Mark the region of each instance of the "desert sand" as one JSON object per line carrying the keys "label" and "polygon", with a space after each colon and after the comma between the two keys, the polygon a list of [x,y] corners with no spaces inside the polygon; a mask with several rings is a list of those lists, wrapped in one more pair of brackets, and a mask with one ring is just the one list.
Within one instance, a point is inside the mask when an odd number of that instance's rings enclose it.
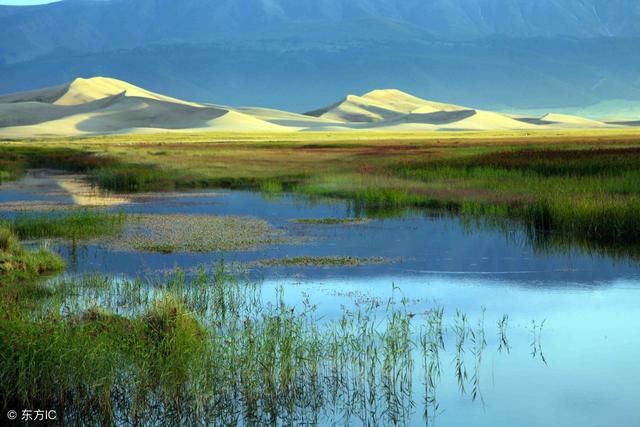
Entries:
{"label": "desert sand", "polygon": [[422,99],[395,89],[374,90],[361,96],[349,95],[335,104],[303,114],[264,108],[250,107],[237,108],[211,104],[190,102],[158,94],[113,78],[94,77],[89,79],[79,78],[70,83],[42,89],[0,96],[0,137],[17,138],[52,136],[74,136],[147,132],[190,131],[286,132],[297,131],[425,131],[469,131],[559,129],[622,128],[625,124],[614,124],[570,115],[549,113],[541,116],[515,116]]}

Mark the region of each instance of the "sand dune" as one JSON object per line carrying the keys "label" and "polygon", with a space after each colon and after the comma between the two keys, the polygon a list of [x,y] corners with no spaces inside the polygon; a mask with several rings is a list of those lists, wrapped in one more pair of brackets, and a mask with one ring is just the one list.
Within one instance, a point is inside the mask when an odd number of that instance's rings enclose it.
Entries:
{"label": "sand dune", "polygon": [[99,134],[198,130],[260,132],[380,130],[399,131],[529,130],[542,129],[611,127],[615,125],[580,117],[552,113],[539,117],[519,117],[422,99],[395,89],[375,90],[361,96],[349,95],[335,104],[304,114],[300,114],[265,108],[239,108],[210,104],[188,102],[158,94],[112,78],[97,77],[88,79],[79,78],[68,84],[26,92],[0,96],[0,137],[66,136]]}
{"label": "sand dune", "polygon": [[394,89],[371,91],[361,96],[349,95],[339,102],[328,107],[306,113],[306,115],[342,122],[355,123],[370,123],[398,118],[413,112],[430,113],[441,111],[454,111],[463,110],[464,107],[428,101]]}
{"label": "sand dune", "polygon": [[594,120],[572,115],[552,113],[549,113],[541,117],[541,120],[553,124],[571,125],[580,126],[604,126],[607,125],[603,122]]}
{"label": "sand dune", "polygon": [[465,109],[456,111],[438,111],[430,113],[411,113],[404,116],[399,119],[380,123],[378,126],[395,130],[412,131],[426,130],[439,131],[490,130],[518,130],[535,129],[539,126],[521,122],[498,113],[479,110]]}
{"label": "sand dune", "polygon": [[117,79],[102,77],[94,77],[89,79],[77,78],[69,84],[61,85],[32,91],[0,96],[0,104],[22,102],[38,102],[64,106],[72,106],[84,104],[92,101],[99,100],[116,95],[122,95],[134,97],[139,97],[195,106],[199,106],[199,104],[184,101],[154,93]]}

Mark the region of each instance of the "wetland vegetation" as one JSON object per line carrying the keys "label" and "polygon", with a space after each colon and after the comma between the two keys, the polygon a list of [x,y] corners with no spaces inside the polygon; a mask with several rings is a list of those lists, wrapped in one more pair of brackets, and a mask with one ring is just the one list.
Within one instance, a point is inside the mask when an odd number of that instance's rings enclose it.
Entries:
{"label": "wetland vegetation", "polygon": [[126,217],[124,213],[107,213],[99,211],[80,210],[59,215],[43,214],[22,214],[9,221],[3,221],[19,238],[24,239],[61,238],[76,240],[117,234],[122,230]]}
{"label": "wetland vegetation", "polygon": [[139,135],[87,138],[68,141],[47,140],[6,144],[0,147],[0,169],[5,177],[17,177],[28,167],[53,167],[87,173],[94,184],[113,191],[146,191],[182,188],[238,188],[262,191],[266,194],[288,191],[310,198],[327,197],[349,200],[357,216],[397,215],[406,209],[426,209],[468,217],[517,222],[530,231],[532,242],[557,239],[587,248],[632,253],[640,237],[637,212],[640,207],[640,139],[634,131],[605,131],[586,133],[565,131],[561,133],[542,132],[538,134],[496,133],[493,137],[486,134],[448,134],[435,136],[412,134],[384,135],[289,134],[251,135],[200,134],[188,135]]}
{"label": "wetland vegetation", "polygon": [[300,224],[322,224],[326,225],[355,224],[364,224],[369,221],[365,218],[301,218],[297,219],[294,219],[291,221]]}
{"label": "wetland vegetation", "polygon": [[275,229],[266,221],[254,218],[227,216],[197,215],[136,215],[130,216],[122,233],[109,239],[107,243],[116,247],[133,250],[169,253],[174,252],[203,252],[245,250],[285,241],[286,238],[281,231]]}
{"label": "wetland vegetation", "polygon": [[[443,309],[436,307],[423,313],[412,313],[399,290],[386,302],[374,300],[353,309],[344,309],[338,321],[321,321],[308,298],[293,307],[284,302],[281,290],[273,301],[261,295],[260,288],[226,272],[222,265],[209,273],[203,269],[190,281],[179,270],[161,282],[147,283],[94,276],[28,284],[17,282],[3,285],[0,306],[4,312],[0,322],[0,377],[3,385],[2,408],[44,406],[57,409],[67,423],[136,424],[153,425],[159,423],[191,424],[204,422],[219,425],[242,423],[317,423],[325,418],[363,423],[404,424],[414,415],[418,402],[413,401],[414,371],[418,357],[431,368],[423,373],[431,407],[437,406],[436,391],[443,375],[457,376],[462,395],[473,401],[480,397],[479,372],[482,368],[482,352],[491,351],[484,340],[485,326],[480,320],[475,325],[461,312],[451,326],[443,318]],[[455,341],[456,367],[450,371],[445,367],[446,343]],[[500,326],[501,345],[509,345],[506,325]],[[425,408],[425,416],[436,416]],[[536,349],[542,345],[538,334]]]}
{"label": "wetland vegetation", "polygon": [[350,256],[328,256],[320,257],[300,256],[298,257],[289,257],[277,259],[267,259],[258,261],[258,265],[265,266],[354,266],[370,264],[380,264],[394,261],[379,257],[369,257],[365,258]]}
{"label": "wetland vegetation", "polygon": [[0,223],[0,287],[6,286],[4,284],[19,280],[32,280],[48,273],[58,272],[64,269],[65,265],[64,261],[58,256],[43,248],[36,251],[30,251],[25,249],[20,242],[18,236],[14,233],[12,229],[5,224]]}

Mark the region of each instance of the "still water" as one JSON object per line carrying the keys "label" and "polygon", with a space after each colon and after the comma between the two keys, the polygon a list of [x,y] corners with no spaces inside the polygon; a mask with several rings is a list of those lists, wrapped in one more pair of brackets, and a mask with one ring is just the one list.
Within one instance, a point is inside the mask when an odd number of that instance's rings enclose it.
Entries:
{"label": "still water", "polygon": [[[212,265],[223,259],[248,269],[251,278],[261,283],[262,292],[268,299],[281,287],[288,303],[299,306],[306,294],[317,307],[319,317],[324,321],[340,318],[343,309],[380,300],[382,306],[393,295],[407,298],[408,310],[418,315],[438,306],[444,308],[444,324],[454,325],[457,309],[467,314],[471,328],[483,319],[487,344],[478,373],[481,394],[472,399],[469,384],[462,394],[455,373],[454,349],[456,337],[450,328],[445,332],[445,350],[441,355],[442,377],[437,389],[438,407],[427,420],[424,416],[423,366],[416,359],[411,398],[407,400],[408,414],[402,423],[417,425],[460,426],[640,426],[640,369],[637,362],[640,352],[640,264],[634,261],[572,251],[544,253],[534,250],[517,227],[507,232],[486,227],[468,227],[455,218],[410,213],[396,219],[373,219],[363,224],[299,224],[291,220],[302,218],[350,217],[350,208],[341,201],[310,202],[290,195],[267,197],[251,192],[212,191],[208,192],[113,197],[111,203],[100,203],[104,209],[149,214],[200,214],[246,216],[263,219],[289,236],[299,238],[293,243],[222,253],[177,253],[165,254],[116,250],[100,244],[74,244],[53,241],[52,247],[66,258],[69,266],[67,274],[101,273],[124,277],[159,277],[176,267],[191,271],[201,265]],[[34,174],[21,183],[0,185],[0,209],[5,217],[16,215],[15,206],[81,204],[87,200],[95,204],[96,198],[79,198],[76,187],[58,184],[60,177]],[[348,267],[257,267],[251,262],[289,256],[335,256],[384,257],[389,263]],[[327,414],[320,424],[376,424],[372,420],[332,418]],[[508,349],[500,348],[499,320],[508,315]],[[476,356],[466,352],[471,367]]]}

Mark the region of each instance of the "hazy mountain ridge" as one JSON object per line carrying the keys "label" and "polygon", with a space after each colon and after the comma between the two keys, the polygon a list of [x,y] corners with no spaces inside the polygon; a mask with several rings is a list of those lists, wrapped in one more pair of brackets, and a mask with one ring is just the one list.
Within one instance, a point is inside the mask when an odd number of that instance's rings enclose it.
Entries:
{"label": "hazy mountain ridge", "polygon": [[110,75],[177,97],[206,101],[224,99],[235,105],[256,104],[304,112],[337,98],[348,91],[365,92],[376,87],[395,87],[425,97],[495,109],[541,108],[551,106],[586,106],[610,99],[640,100],[640,5],[637,1],[567,0],[279,0],[184,0],[68,0],[48,5],[24,7],[0,6],[0,92],[10,92],[52,85],[79,76]]}
{"label": "hazy mountain ridge", "polygon": [[[419,28],[439,38],[454,40],[499,36],[516,37],[544,37],[567,36],[582,38],[600,36],[640,37],[640,3],[632,0],[607,1],[603,0],[306,0],[213,0],[112,0],[107,1],[66,1],[41,6],[25,7],[0,6],[0,50],[5,60],[22,60],[59,48],[65,48],[86,52],[104,49],[127,48],[153,43],[191,42],[211,42],[221,39],[262,39],[266,37],[285,38],[302,30],[309,24],[333,26],[337,23],[353,26],[361,19],[389,20],[399,23],[398,30],[407,25]],[[381,29],[369,25],[368,32],[373,33]],[[283,26],[296,27],[294,31],[281,30]],[[387,27],[383,32],[394,32]]]}
{"label": "hazy mountain ridge", "polygon": [[232,105],[259,105],[303,112],[334,102],[348,92],[363,93],[377,87],[394,87],[421,97],[460,104],[475,105],[485,109],[536,108],[591,105],[606,99],[640,99],[640,82],[637,72],[640,67],[640,40],[594,39],[579,41],[569,39],[484,40],[461,43],[435,41],[405,42],[291,43],[292,48],[284,48],[281,42],[174,45],[161,45],[88,54],[58,52],[30,61],[0,66],[0,94],[54,85],[80,76],[109,75],[174,97],[210,102],[222,100]]}

